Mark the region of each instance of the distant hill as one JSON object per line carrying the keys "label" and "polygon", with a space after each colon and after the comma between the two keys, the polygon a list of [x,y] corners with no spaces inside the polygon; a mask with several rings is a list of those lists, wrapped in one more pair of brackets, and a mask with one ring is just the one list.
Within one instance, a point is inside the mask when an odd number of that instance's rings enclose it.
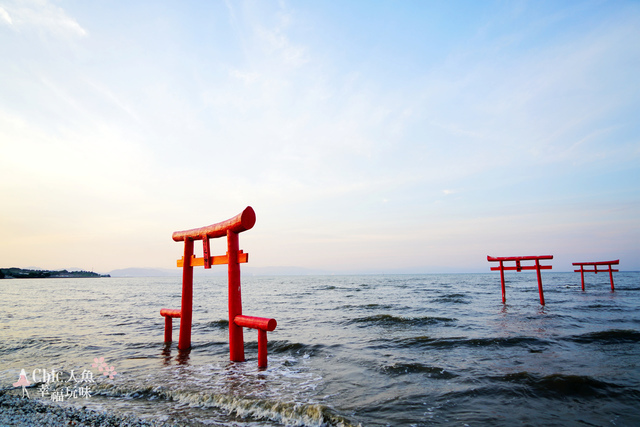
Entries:
{"label": "distant hill", "polygon": [[59,270],[55,271],[49,270],[35,270],[18,268],[12,267],[14,268],[0,268],[0,279],[21,278],[75,278],[98,277],[111,277],[108,275],[103,275],[89,271],[75,271]]}

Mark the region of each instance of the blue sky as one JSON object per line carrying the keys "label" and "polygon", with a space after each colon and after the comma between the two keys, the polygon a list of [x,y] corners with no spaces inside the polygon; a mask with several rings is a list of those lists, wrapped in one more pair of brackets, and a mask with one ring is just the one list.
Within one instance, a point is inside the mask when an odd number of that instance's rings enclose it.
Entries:
{"label": "blue sky", "polygon": [[[241,248],[250,253],[251,266],[293,266],[341,272],[448,272],[489,271],[486,256],[554,254],[553,269],[570,271],[572,262],[620,259],[622,270],[640,270],[640,3],[633,1],[476,2],[384,1],[318,2],[12,1],[0,0],[0,266],[91,269],[103,272],[126,267],[173,268],[183,248],[171,240],[171,232],[207,225],[233,216],[250,204],[257,213],[256,227],[240,236]],[[224,252],[224,242],[213,242],[214,251]]]}

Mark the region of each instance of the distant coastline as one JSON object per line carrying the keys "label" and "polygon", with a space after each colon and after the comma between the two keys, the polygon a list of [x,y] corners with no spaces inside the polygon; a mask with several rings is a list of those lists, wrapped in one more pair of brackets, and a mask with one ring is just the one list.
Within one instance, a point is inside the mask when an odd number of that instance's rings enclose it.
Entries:
{"label": "distant coastline", "polygon": [[24,269],[12,267],[13,268],[0,268],[0,279],[25,278],[77,278],[100,277],[110,277],[109,273],[104,275],[89,271],[75,271],[59,270],[55,271],[49,270],[36,270]]}

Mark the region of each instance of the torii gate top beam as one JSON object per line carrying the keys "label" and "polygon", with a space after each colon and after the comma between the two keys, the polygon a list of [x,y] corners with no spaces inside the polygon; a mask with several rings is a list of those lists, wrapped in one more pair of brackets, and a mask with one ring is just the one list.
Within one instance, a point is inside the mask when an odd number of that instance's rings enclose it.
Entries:
{"label": "torii gate top beam", "polygon": [[182,231],[177,231],[172,234],[173,241],[184,241],[186,237],[191,240],[202,240],[205,238],[215,238],[222,237],[227,235],[227,231],[231,231],[235,233],[239,233],[251,229],[254,225],[256,221],[256,216],[252,207],[248,206],[243,212],[234,217],[222,222],[199,228]]}

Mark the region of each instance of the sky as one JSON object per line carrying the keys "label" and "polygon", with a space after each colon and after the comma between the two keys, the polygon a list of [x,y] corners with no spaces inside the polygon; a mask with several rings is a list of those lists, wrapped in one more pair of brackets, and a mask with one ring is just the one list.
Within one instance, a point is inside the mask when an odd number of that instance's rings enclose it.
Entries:
{"label": "sky", "polygon": [[[553,270],[572,271],[571,262],[620,259],[620,270],[640,270],[640,2],[632,1],[148,1],[0,0],[0,267],[74,268],[103,272],[129,267],[174,268],[184,248],[171,239],[171,233],[224,221],[252,205],[258,221],[239,237],[253,267],[292,266],[331,272],[388,273],[489,272],[487,256],[554,255]],[[211,242],[213,254],[227,251],[223,238]]]}

